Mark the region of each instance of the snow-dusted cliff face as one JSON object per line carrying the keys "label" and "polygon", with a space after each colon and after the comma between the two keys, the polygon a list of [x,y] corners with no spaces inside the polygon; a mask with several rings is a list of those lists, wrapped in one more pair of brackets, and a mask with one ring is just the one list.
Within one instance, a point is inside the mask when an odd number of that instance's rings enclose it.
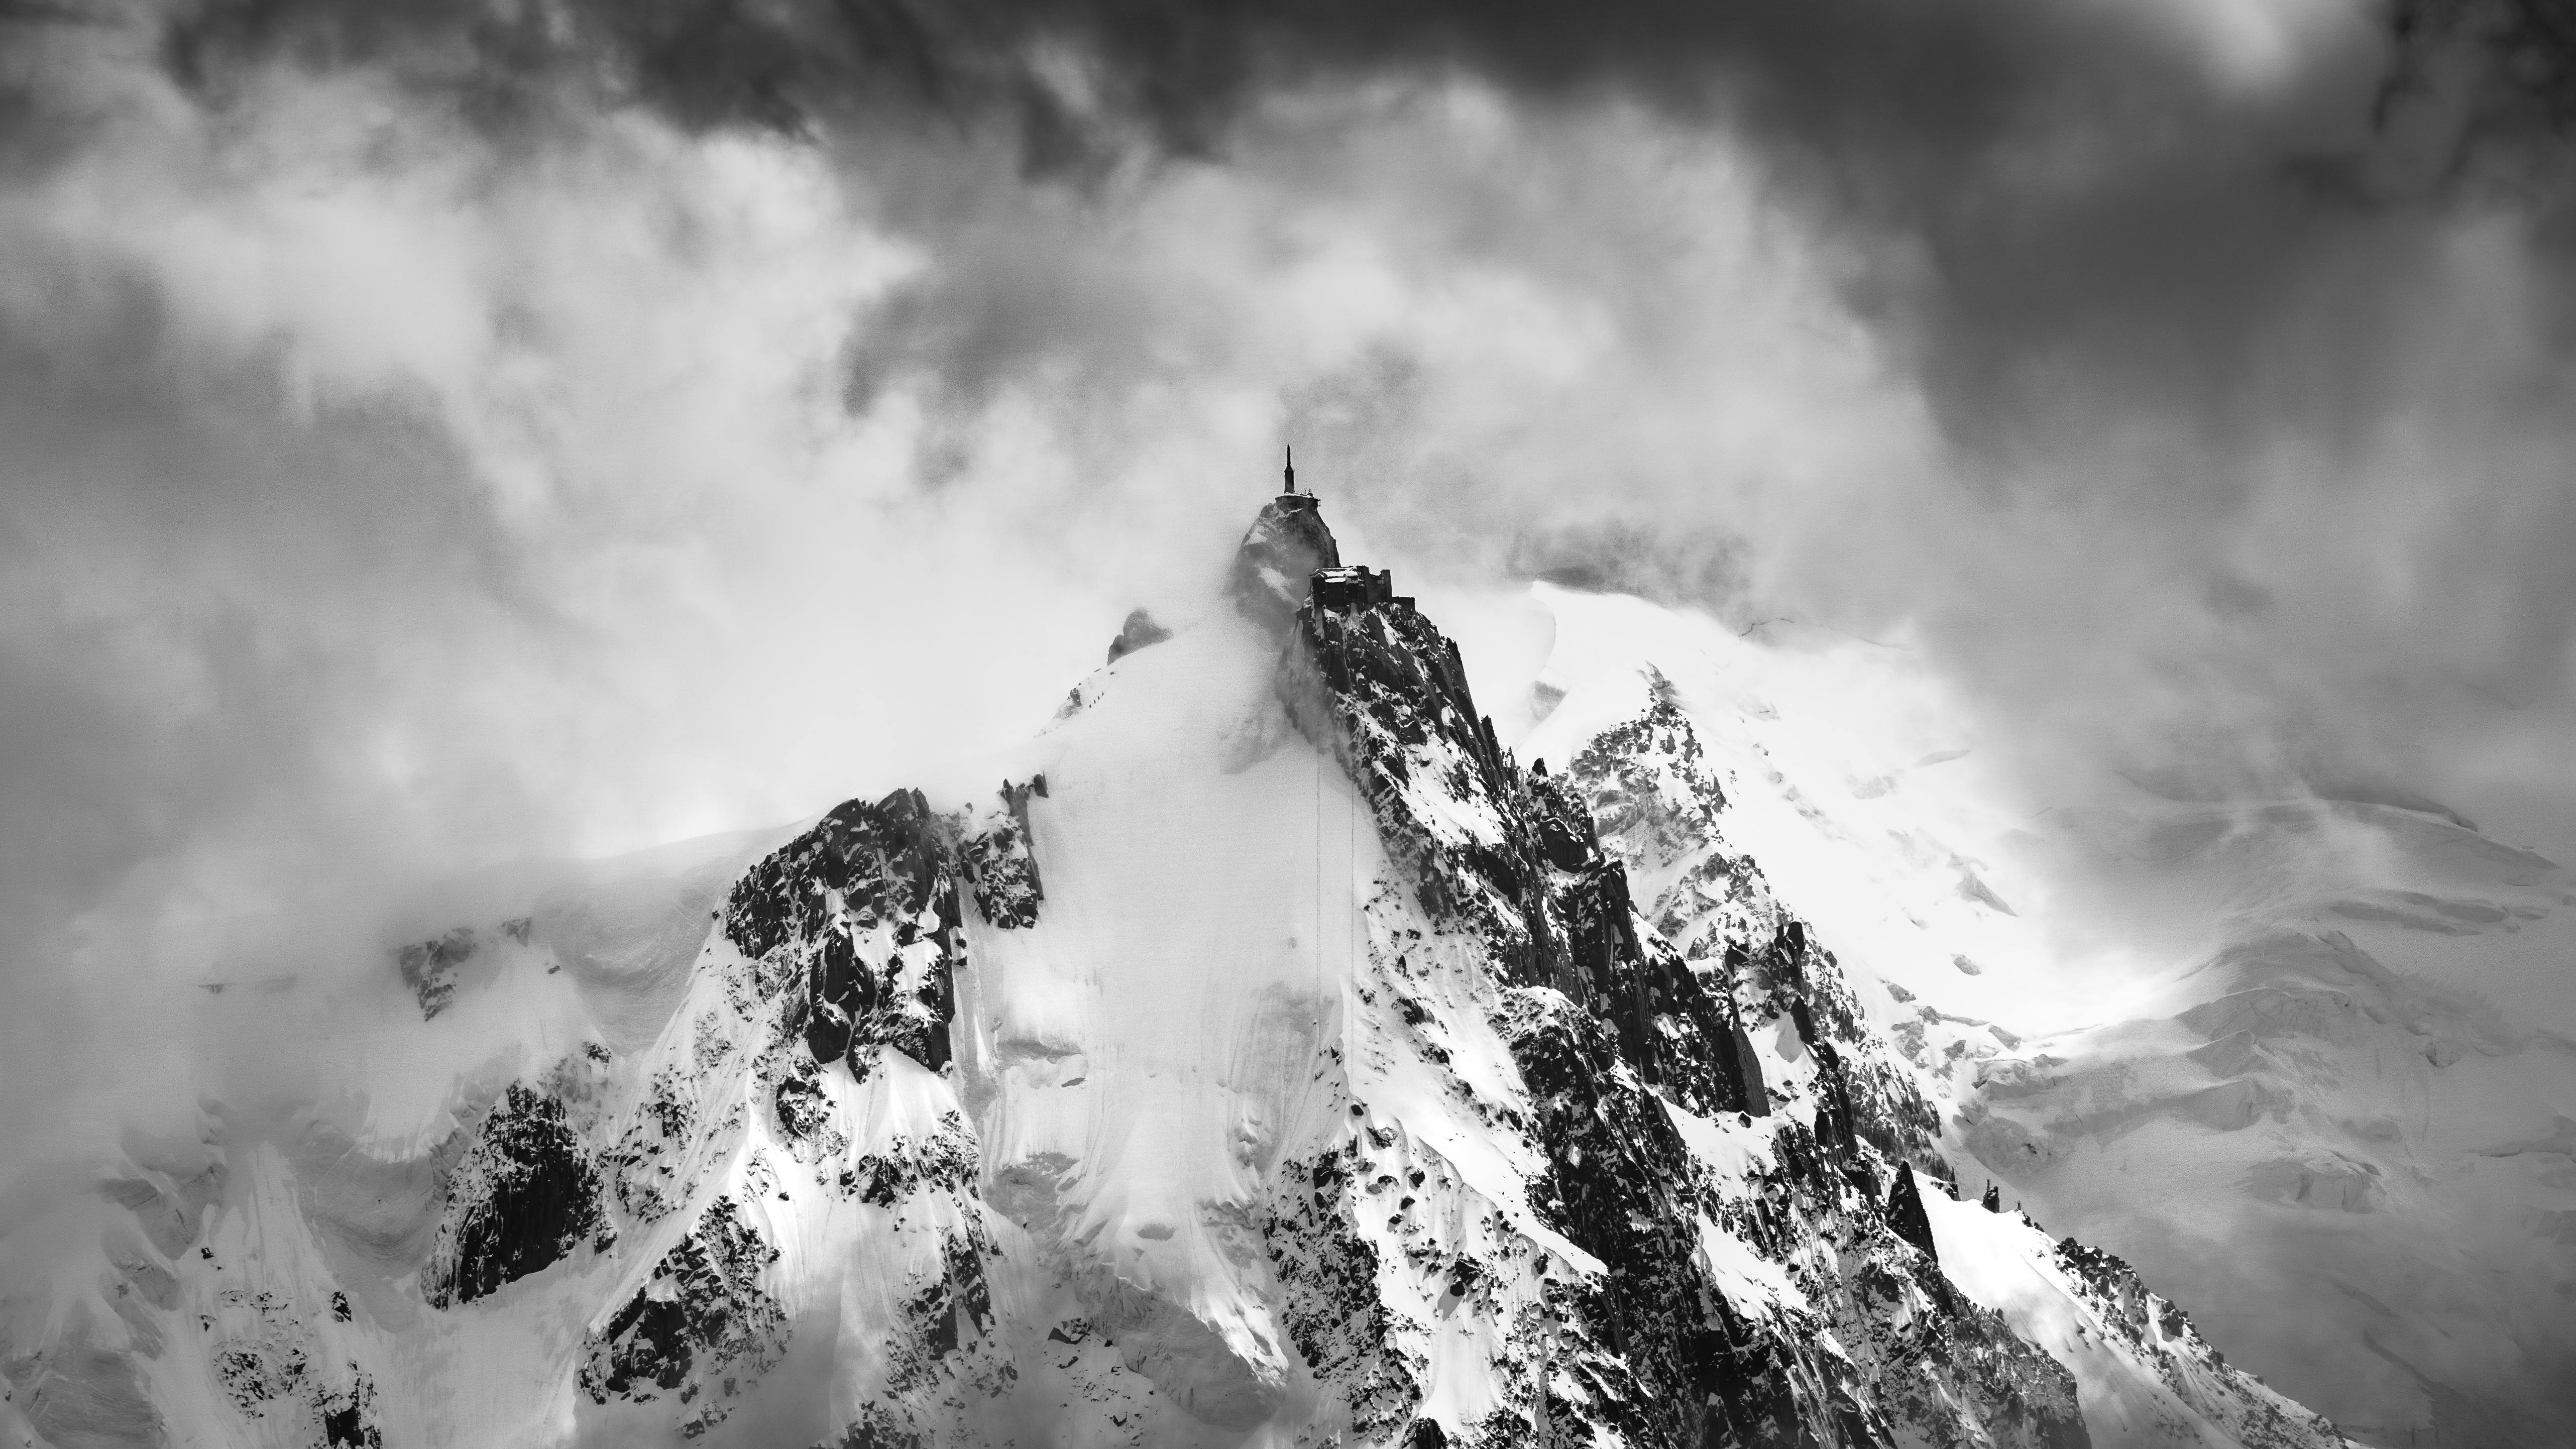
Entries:
{"label": "snow-dusted cliff face", "polygon": [[1546,715],[1522,744],[1554,759],[1642,707],[1641,672],[1657,670],[1738,787],[1722,820],[1793,906],[1838,947],[1863,1011],[1939,1108],[1942,1150],[1973,1187],[1990,1181],[2053,1228],[2117,1253],[2193,1313],[2233,1359],[2368,1443],[2503,1448],[2570,1443],[2576,1407],[2576,950],[2576,879],[2425,800],[2330,785],[2277,799],[2227,803],[2169,798],[2118,777],[2071,782],[2041,808],[2000,811],[1956,710],[1930,699],[1903,652],[1854,643],[1772,646],[1638,601],[1541,590],[1554,644],[1535,687]]}
{"label": "snow-dusted cliff face", "polygon": [[1380,573],[1344,566],[1311,498],[1282,497],[1257,520],[1233,572],[1234,610],[1173,633],[1139,620],[983,800],[853,800],[753,860],[672,884],[657,910],[563,894],[530,915],[464,925],[398,953],[385,975],[407,1016],[366,1038],[404,1084],[364,1098],[208,1106],[193,1139],[131,1142],[122,1163],[14,1196],[0,1225],[0,1351],[14,1433],[47,1444],[944,1446],[2336,1445],[2333,1428],[2237,1371],[2125,1264],[1954,1193],[1956,1074],[1845,973],[1828,930],[1786,907],[1732,833],[1741,808],[1670,680],[1634,662],[1560,684],[1548,768],[1506,752],[1473,701],[1458,649]]}

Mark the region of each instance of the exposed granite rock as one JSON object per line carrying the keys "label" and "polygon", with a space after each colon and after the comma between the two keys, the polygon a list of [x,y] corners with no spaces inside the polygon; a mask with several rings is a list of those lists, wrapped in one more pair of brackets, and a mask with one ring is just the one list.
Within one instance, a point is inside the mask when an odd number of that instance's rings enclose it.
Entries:
{"label": "exposed granite rock", "polygon": [[515,1082],[489,1112],[448,1182],[449,1208],[438,1229],[423,1275],[424,1293],[432,1307],[445,1308],[479,1298],[562,1259],[586,1237],[603,1232],[600,1173],[580,1139],[566,1123],[562,1102]]}
{"label": "exposed granite rock", "polygon": [[616,1144],[605,1156],[619,1208],[645,1223],[657,1222],[678,1208],[687,1191],[681,1172],[700,1121],[692,1081],[683,1074],[665,1067],[648,1079],[642,1101],[628,1119]]}
{"label": "exposed granite rock", "polygon": [[1937,1262],[1938,1252],[1923,1202],[1910,1164],[1900,1163],[1889,1193],[1885,1210],[1887,1225],[1892,1232]]}
{"label": "exposed granite rock", "polygon": [[725,915],[725,933],[740,951],[802,986],[787,1012],[816,1062],[847,1059],[854,1073],[865,1075],[872,1048],[889,1046],[934,1071],[949,1061],[954,970],[961,954],[956,822],[932,815],[918,791],[897,791],[876,802],[849,801],[747,873],[733,890]]}
{"label": "exposed granite rock", "polygon": [[[879,1442],[947,1446],[976,1444],[967,1405],[986,1405],[1010,1391],[1018,1373],[996,1324],[992,1291],[984,1267],[997,1253],[983,1228],[981,1217],[970,1209],[939,1228],[923,1228],[937,1252],[908,1272],[897,1315],[881,1346],[887,1367],[881,1398],[852,1428],[868,1430]],[[924,1199],[942,1195],[960,1206],[972,1200],[961,1192],[924,1181],[913,1185]]]}
{"label": "exposed granite rock", "polygon": [[937,1133],[922,1137],[899,1137],[854,1160],[838,1179],[840,1190],[865,1202],[888,1208],[914,1192],[927,1189],[971,1196],[980,1168],[977,1141],[962,1116],[951,1111],[942,1118]]}
{"label": "exposed granite rock", "polygon": [[1286,1291],[1283,1320],[1289,1338],[1313,1374],[1342,1388],[1356,1433],[1373,1439],[1408,1421],[1422,1397],[1421,1384],[1378,1283],[1382,1262],[1376,1246],[1354,1227],[1371,1170],[1364,1139],[1355,1139],[1339,1151],[1281,1164],[1275,1174],[1271,1215],[1263,1230],[1275,1273]]}
{"label": "exposed granite rock", "polygon": [[963,822],[960,855],[978,911],[988,923],[1004,929],[1023,929],[1036,923],[1044,893],[1034,855],[1029,820],[1029,799],[1047,797],[1048,789],[1043,773],[1020,785],[1005,781],[1000,791],[1002,809],[970,813]]}
{"label": "exposed granite rock", "polygon": [[[975,1409],[1006,1393],[1017,1371],[997,1332],[984,1263],[995,1254],[976,1202],[981,1150],[962,1112],[949,1110],[927,1127],[889,1133],[839,1113],[832,1072],[870,1083],[897,1053],[935,1074],[949,1065],[955,972],[966,960],[965,910],[1003,930],[1034,926],[1044,899],[1030,836],[1029,802],[1048,794],[1044,778],[1004,784],[993,804],[937,815],[914,790],[845,804],[753,868],[735,888],[721,928],[744,958],[727,996],[767,1011],[767,1038],[752,1055],[752,1106],[766,1104],[784,1152],[813,1172],[824,1193],[886,1215],[871,1238],[892,1262],[908,1262],[887,1336],[873,1346],[883,1374],[877,1396],[833,1443],[946,1447],[970,1443]],[[693,1250],[664,1264],[674,1288],[630,1302],[602,1340],[585,1383],[595,1397],[675,1388],[684,1403],[707,1392],[681,1427],[695,1433],[724,1415],[723,1399],[777,1362],[788,1326],[758,1287],[757,1235],[727,1201],[700,1223]],[[774,1180],[764,1165],[749,1175],[753,1191],[767,1196]]]}
{"label": "exposed granite rock", "polygon": [[670,1392],[688,1409],[680,1421],[683,1434],[695,1438],[730,1415],[733,1400],[784,1357],[788,1334],[786,1314],[760,1286],[761,1273],[778,1255],[729,1198],[719,1197],[655,1267],[649,1281],[588,1341],[578,1384],[598,1404],[615,1397],[642,1404]]}
{"label": "exposed granite rock", "polygon": [[[1934,1265],[1887,1228],[1877,1190],[1882,1167],[1930,1160],[1931,1112],[1867,1034],[1832,959],[1754,883],[1759,875],[1714,838],[1721,796],[1666,689],[1646,716],[1589,753],[1569,779],[1520,770],[1476,711],[1454,646],[1372,570],[1327,568],[1300,610],[1280,690],[1298,724],[1346,764],[1421,910],[1441,929],[1483,939],[1503,989],[1494,1017],[1530,1095],[1527,1131],[1549,1164],[1529,1203],[1546,1224],[1607,1268],[1562,1285],[1545,1337],[1547,1397],[1478,1427],[1477,1443],[1518,1443],[1542,1420],[1558,1435],[1642,1445],[1952,1442],[2071,1447],[2086,1440],[2067,1371],[1950,1289]],[[1348,1193],[1349,1170],[1328,1160],[1303,1166],[1313,1189],[1293,1254],[1273,1243],[1283,1282],[1306,1287],[1317,1308],[1291,1329],[1313,1367],[1373,1410],[1363,1432],[1421,1441],[1398,1325],[1374,1316],[1365,1290],[1376,1251],[1356,1239],[1333,1247],[1331,1199]],[[1814,1061],[1815,1133],[1790,1118],[1771,1130],[1775,1166],[1731,1190],[1704,1176],[1673,1123],[1674,1109],[1750,1122],[1764,1085],[1743,1017],[1790,1021]],[[1805,1287],[1806,1308],[1738,1303],[1712,1274],[1703,1232],[1739,1235]],[[1695,896],[1655,903],[1699,953],[1691,958],[1664,943],[1628,891],[1628,861],[1670,866],[1696,858],[1680,877]]]}
{"label": "exposed granite rock", "polygon": [[[1317,574],[1313,598],[1296,616],[1296,634],[1282,668],[1280,693],[1300,728],[1334,754],[1367,797],[1383,842],[1434,925],[1488,938],[1503,954],[1504,975],[1514,981],[1554,980],[1568,967],[1567,949],[1546,910],[1547,859],[1518,776],[1507,764],[1487,721],[1476,714],[1458,649],[1405,601],[1398,602],[1384,573],[1337,567]],[[1452,801],[1473,818],[1490,811],[1491,828],[1472,829],[1440,807]],[[1569,976],[1557,984],[1579,993],[1581,985]]]}

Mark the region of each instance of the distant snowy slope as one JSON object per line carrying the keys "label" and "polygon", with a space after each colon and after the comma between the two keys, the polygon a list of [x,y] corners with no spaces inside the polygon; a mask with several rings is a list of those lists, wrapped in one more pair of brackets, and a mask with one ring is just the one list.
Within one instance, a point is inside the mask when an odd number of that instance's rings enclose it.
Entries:
{"label": "distant snowy slope", "polygon": [[[2576,1408],[2576,1051],[2564,1004],[2576,991],[2576,946],[2567,873],[2440,820],[2373,805],[2290,802],[2221,812],[2190,806],[2156,814],[2221,828],[2157,865],[2262,881],[2268,856],[2294,856],[2303,868],[2229,909],[2224,943],[2126,1019],[2033,1040],[2028,1059],[1981,1066],[1960,1132],[1965,1145],[2056,1221],[2115,1246],[2194,1302],[2240,1355],[2382,1441],[2504,1446],[2560,1442]],[[2360,846],[2325,880],[2304,869],[2317,836],[2341,836]]]}

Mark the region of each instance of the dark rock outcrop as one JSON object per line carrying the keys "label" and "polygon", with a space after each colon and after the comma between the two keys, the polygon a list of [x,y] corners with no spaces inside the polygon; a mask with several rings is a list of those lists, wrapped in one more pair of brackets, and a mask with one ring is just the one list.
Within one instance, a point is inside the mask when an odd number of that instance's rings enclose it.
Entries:
{"label": "dark rock outcrop", "polygon": [[986,921],[1005,930],[1035,925],[1045,895],[1035,859],[1029,819],[1029,800],[1047,797],[1048,787],[1043,773],[1020,785],[1005,781],[1000,793],[1004,810],[969,826],[962,842],[961,858],[977,908]]}
{"label": "dark rock outcrop", "polygon": [[1938,1255],[1929,1220],[1910,1164],[1900,1163],[1886,1203],[1885,1216],[1890,1230],[1937,1263]]}
{"label": "dark rock outcrop", "polygon": [[323,1396],[315,1407],[321,1423],[323,1449],[382,1449],[383,1439],[374,1419],[374,1390],[372,1382],[363,1375],[357,1375],[353,1387],[342,1393]]}
{"label": "dark rock outcrop", "polygon": [[[961,953],[956,823],[932,814],[919,791],[897,791],[876,802],[848,801],[748,872],[730,895],[723,929],[736,948],[798,994],[787,1012],[813,1061],[847,1060],[854,1074],[868,1073],[872,1048],[889,1046],[934,1071],[949,1061],[954,971]],[[909,971],[907,957],[927,951],[928,959]]]}
{"label": "dark rock outcrop", "polygon": [[694,1437],[730,1415],[732,1401],[784,1357],[788,1333],[785,1311],[759,1286],[762,1269],[779,1256],[729,1198],[719,1198],[702,1214],[693,1229],[658,1262],[649,1281],[588,1342],[577,1382],[596,1404],[614,1397],[640,1403],[670,1392],[692,1409],[681,1419],[682,1434]]}
{"label": "dark rock outcrop", "polygon": [[[1478,1442],[1508,1443],[1538,1421],[1639,1445],[1884,1445],[1903,1437],[2059,1446],[2086,1442],[2071,1379],[2060,1366],[1955,1292],[1887,1227],[1876,1193],[1877,1162],[1929,1151],[1930,1110],[1882,1061],[1838,1048],[1863,1036],[1846,987],[1800,923],[1773,910],[1758,920],[1685,921],[1696,958],[1669,947],[1632,900],[1624,860],[1652,853],[1668,864],[1708,849],[1721,796],[1710,779],[1668,781],[1670,760],[1696,760],[1697,746],[1669,697],[1569,780],[1521,770],[1476,710],[1456,648],[1376,571],[1323,567],[1297,613],[1280,691],[1299,727],[1339,759],[1365,796],[1386,848],[1423,912],[1441,930],[1483,939],[1504,990],[1495,1019],[1530,1095],[1526,1130],[1548,1163],[1529,1204],[1545,1222],[1609,1269],[1565,1295],[1546,1351],[1584,1392],[1482,1430]],[[1316,1192],[1294,1251],[1273,1242],[1283,1277],[1332,1302],[1331,1285],[1350,1284],[1350,1312],[1290,1327],[1318,1374],[1360,1386],[1373,1423],[1410,1434],[1411,1380],[1387,1360],[1365,1302],[1375,1251],[1354,1238],[1334,1258],[1328,1208],[1344,1175],[1329,1162],[1311,1166]],[[1768,1103],[1742,1012],[1789,1020],[1818,1063],[1816,1134],[1785,1120],[1771,1138],[1778,1163],[1747,1197],[1719,1194],[1705,1184],[1666,1107],[1747,1121]],[[1697,1224],[1703,1219],[1783,1256],[1814,1240],[1839,1244],[1839,1265],[1809,1291],[1842,1352],[1735,1304],[1710,1275]],[[1742,866],[1727,860],[1707,882],[1722,888]],[[1615,827],[1624,856],[1606,850],[1599,821]],[[1499,827],[1461,830],[1461,816]]]}
{"label": "dark rock outcrop", "polygon": [[437,1232],[423,1277],[425,1295],[432,1306],[441,1308],[472,1301],[560,1260],[585,1238],[604,1231],[600,1172],[566,1118],[563,1104],[551,1096],[514,1082],[486,1117],[476,1137],[448,1179],[449,1209]]}

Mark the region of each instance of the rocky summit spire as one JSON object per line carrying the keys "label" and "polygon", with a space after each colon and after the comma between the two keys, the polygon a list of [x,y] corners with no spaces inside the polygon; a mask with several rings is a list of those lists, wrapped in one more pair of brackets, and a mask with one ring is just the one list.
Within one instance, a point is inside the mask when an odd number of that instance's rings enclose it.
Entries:
{"label": "rocky summit spire", "polygon": [[1311,494],[1283,493],[1262,509],[1238,549],[1228,587],[1238,609],[1265,626],[1283,632],[1307,596],[1315,570],[1340,566],[1337,543],[1321,517],[1318,502]]}
{"label": "rocky summit spire", "polygon": [[1887,1225],[1894,1234],[1937,1261],[1938,1253],[1928,1216],[1910,1163],[1900,1162],[1884,1208]]}

